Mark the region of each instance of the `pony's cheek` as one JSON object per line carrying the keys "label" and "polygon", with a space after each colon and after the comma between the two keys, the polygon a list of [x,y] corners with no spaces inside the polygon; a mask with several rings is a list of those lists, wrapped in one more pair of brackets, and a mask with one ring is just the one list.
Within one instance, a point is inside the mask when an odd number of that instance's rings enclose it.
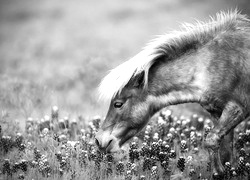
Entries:
{"label": "pony's cheek", "polygon": [[137,134],[138,130],[136,129],[127,129],[123,135],[120,139],[119,146],[121,147],[128,141]]}
{"label": "pony's cheek", "polygon": [[121,123],[123,124],[119,124],[114,127],[112,131],[112,135],[118,138],[118,137],[123,136],[123,135],[126,131],[128,127],[129,126],[125,123]]}

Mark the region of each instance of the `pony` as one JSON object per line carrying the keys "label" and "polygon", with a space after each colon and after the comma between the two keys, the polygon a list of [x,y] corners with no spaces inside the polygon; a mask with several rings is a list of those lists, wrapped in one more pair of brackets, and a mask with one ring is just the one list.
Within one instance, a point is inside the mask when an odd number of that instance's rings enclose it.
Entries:
{"label": "pony", "polygon": [[107,152],[115,152],[120,150],[123,145],[143,128],[154,114],[166,106],[187,103],[197,103],[210,113],[212,118],[218,123],[208,135],[205,141],[205,146],[210,151],[214,173],[223,173],[223,162],[232,161],[233,133],[233,129],[242,121],[249,118],[250,100],[250,19],[246,16],[236,11],[222,12],[218,13],[207,22],[202,22],[198,21],[194,24],[190,24],[184,23],[181,29],[158,37],[150,42],[143,50],[133,57],[112,70],[109,73],[102,81],[99,87],[100,97],[110,102],[110,106],[104,121],[96,135],[96,143],[100,150]]}

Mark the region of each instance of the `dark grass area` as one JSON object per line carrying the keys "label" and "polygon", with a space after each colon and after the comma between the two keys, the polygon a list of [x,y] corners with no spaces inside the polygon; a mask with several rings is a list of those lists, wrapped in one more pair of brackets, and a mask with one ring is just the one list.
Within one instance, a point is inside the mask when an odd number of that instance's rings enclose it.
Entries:
{"label": "dark grass area", "polygon": [[147,126],[123,148],[124,152],[113,154],[105,154],[98,151],[94,143],[94,137],[102,119],[100,117],[96,117],[89,121],[84,123],[80,116],[77,120],[66,117],[62,118],[57,108],[53,107],[51,115],[38,120],[31,118],[26,120],[25,132],[21,134],[17,124],[9,123],[7,115],[2,115],[1,119],[0,146],[0,179],[12,180],[21,179],[42,179],[55,180],[59,179],[68,180],[80,179],[93,180],[111,179],[132,180],[159,180],[163,179],[186,180],[210,179],[212,177],[216,180],[224,180],[249,179],[250,175],[250,125],[246,122],[241,123],[235,130],[234,144],[235,160],[224,164],[225,172],[219,176],[212,173],[213,165],[210,160],[208,151],[204,146],[204,142],[208,134],[214,125],[210,119],[206,117],[193,114],[190,118],[178,117],[173,115],[170,110],[166,109],[157,114]]}

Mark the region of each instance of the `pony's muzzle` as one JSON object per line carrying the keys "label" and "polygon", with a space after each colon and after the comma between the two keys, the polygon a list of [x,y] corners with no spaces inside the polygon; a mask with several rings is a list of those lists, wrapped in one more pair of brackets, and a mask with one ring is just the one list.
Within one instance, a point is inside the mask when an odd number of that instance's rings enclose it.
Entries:
{"label": "pony's muzzle", "polygon": [[98,131],[95,137],[95,142],[98,147],[100,151],[107,152],[112,152],[114,149],[115,144],[117,144],[117,140],[112,134],[111,135],[109,131],[104,131],[100,130],[99,133]]}

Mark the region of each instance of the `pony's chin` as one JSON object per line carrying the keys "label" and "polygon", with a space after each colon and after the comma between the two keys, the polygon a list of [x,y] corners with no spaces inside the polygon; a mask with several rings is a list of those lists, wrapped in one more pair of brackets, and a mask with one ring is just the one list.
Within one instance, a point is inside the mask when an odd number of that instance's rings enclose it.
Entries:
{"label": "pony's chin", "polygon": [[123,153],[128,151],[129,149],[129,144],[125,143],[127,144],[123,144],[121,147],[119,144],[120,141],[116,141],[113,145],[113,147],[108,151],[111,153]]}

